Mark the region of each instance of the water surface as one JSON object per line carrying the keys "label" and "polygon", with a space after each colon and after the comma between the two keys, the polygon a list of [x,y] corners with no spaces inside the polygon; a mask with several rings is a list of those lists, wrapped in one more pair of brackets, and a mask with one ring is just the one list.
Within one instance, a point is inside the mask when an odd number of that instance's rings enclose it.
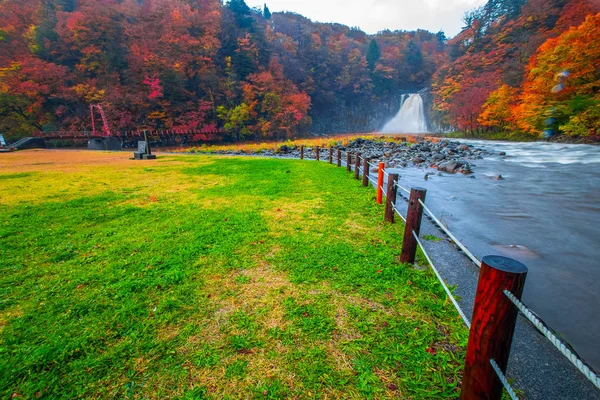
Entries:
{"label": "water surface", "polygon": [[[479,141],[468,142],[496,152],[506,152],[507,156],[489,156],[484,160],[473,160],[475,180],[463,175],[430,176],[428,181],[424,180],[425,169],[407,168],[401,171],[403,183],[428,188],[426,204],[478,258],[490,254],[499,254],[517,259],[529,267],[523,300],[569,342],[573,345],[580,355],[596,368],[600,368],[600,302],[600,146],[544,143],[522,143]],[[500,174],[505,180],[495,180]]]}

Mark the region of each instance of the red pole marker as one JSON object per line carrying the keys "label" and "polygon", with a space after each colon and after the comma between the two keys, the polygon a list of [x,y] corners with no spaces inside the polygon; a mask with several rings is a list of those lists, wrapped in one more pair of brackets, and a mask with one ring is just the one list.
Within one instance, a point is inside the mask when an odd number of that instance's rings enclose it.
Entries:
{"label": "red pole marker", "polygon": [[383,191],[382,186],[383,188],[385,163],[381,161],[378,165],[378,176],[377,197],[377,202],[378,204],[382,204]]}

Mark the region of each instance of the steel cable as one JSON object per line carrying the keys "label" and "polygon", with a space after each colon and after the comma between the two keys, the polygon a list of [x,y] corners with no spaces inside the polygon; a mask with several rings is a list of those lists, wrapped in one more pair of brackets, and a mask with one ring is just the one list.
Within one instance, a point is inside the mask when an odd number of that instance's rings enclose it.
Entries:
{"label": "steel cable", "polygon": [[495,361],[496,360],[490,359],[490,363],[492,366],[502,384],[506,390],[509,396],[512,400],[519,400],[518,397],[512,388],[510,384]]}
{"label": "steel cable", "polygon": [[391,202],[391,204],[392,208],[403,221],[406,222],[406,220],[405,218],[399,211],[395,206],[394,202]]}
{"label": "steel cable", "polygon": [[471,325],[468,319],[460,306],[443,280],[437,269],[426,251],[419,238],[413,230],[412,233],[421,249],[431,267],[444,289],[452,303],[455,307],[465,323],[466,327],[470,329]]}
{"label": "steel cable", "polygon": [[458,240],[437,218],[429,208],[419,199],[418,201],[427,213],[436,223],[454,242],[465,254],[469,258],[470,258],[473,263],[479,267],[481,266],[481,262],[461,243]]}
{"label": "steel cable", "polygon": [[410,194],[410,191],[404,187],[400,185],[396,182],[396,187],[397,187],[403,191],[409,194]]}
{"label": "steel cable", "polygon": [[509,291],[507,290],[502,291],[507,297],[532,324],[558,349],[575,367],[599,389],[600,389],[600,377],[593,372],[587,364],[583,361],[572,351],[566,346],[562,340],[558,338],[540,318],[530,309],[526,306]]}

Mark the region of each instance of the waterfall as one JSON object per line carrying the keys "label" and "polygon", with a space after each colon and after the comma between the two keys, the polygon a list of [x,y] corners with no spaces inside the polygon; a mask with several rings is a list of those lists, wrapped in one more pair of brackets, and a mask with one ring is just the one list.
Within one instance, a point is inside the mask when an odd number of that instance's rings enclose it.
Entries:
{"label": "waterfall", "polygon": [[382,133],[410,133],[414,134],[419,133],[424,133],[428,132],[424,109],[424,105],[422,97],[418,94],[410,94],[406,100],[403,94],[401,100],[401,108],[395,117],[387,123],[385,125],[382,130]]}

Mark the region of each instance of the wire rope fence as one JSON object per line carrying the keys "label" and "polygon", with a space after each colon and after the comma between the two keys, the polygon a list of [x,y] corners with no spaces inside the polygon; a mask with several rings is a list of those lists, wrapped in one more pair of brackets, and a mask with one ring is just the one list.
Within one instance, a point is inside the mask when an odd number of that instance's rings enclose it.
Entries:
{"label": "wire rope fence", "polygon": [[[376,163],[362,155],[337,149],[337,166],[345,166],[349,172],[354,172],[356,180],[361,174],[365,187],[369,182],[377,191],[377,201],[386,207],[385,220],[394,223],[394,215],[400,217],[405,223],[400,261],[414,263],[417,249],[419,248],[450,301],[470,332],[465,363],[461,393],[461,398],[480,398],[474,395],[477,390],[486,390],[489,399],[501,399],[503,388],[512,400],[519,399],[505,375],[517,317],[519,313],[526,319],[584,376],[597,388],[600,389],[600,377],[568,344],[564,343],[546,323],[520,300],[527,272],[527,267],[515,260],[498,256],[487,256],[480,260],[447,228],[425,203],[426,190],[421,188],[408,188],[399,184],[399,175],[386,170],[384,162]],[[449,288],[422,242],[419,234],[423,214],[427,215],[430,219],[458,248],[468,259],[480,269],[477,291],[470,320]],[[405,217],[396,204],[398,196],[408,202],[408,208]],[[377,180],[370,175],[375,168],[377,175]],[[333,163],[332,157],[333,153],[331,148],[329,163]],[[381,198],[385,192],[386,200],[383,204]]]}

